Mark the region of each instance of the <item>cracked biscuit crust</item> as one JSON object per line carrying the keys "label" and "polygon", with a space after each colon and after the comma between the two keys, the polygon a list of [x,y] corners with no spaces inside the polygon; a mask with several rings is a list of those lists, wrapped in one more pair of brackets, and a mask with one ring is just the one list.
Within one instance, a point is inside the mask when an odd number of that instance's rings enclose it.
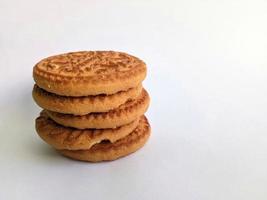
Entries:
{"label": "cracked biscuit crust", "polygon": [[[103,140],[107,140],[112,143],[126,136],[132,132],[137,126],[139,121],[139,118],[128,124],[114,129],[85,129],[81,130],[73,128],[65,127],[58,124],[49,118],[45,112],[41,112],[39,117],[36,120],[36,130],[39,136],[45,141],[52,146],[57,149],[64,149],[73,150],[90,149],[94,145],[103,141]],[[141,121],[143,120],[144,116],[142,116],[140,120]]]}
{"label": "cracked biscuit crust", "polygon": [[148,121],[145,117],[141,117],[140,121],[136,129],[128,135],[125,137],[121,139],[116,141],[115,143],[105,142],[100,143],[93,146],[88,150],[79,150],[75,151],[67,150],[59,150],[60,153],[65,156],[76,160],[87,161],[92,162],[109,161],[114,160],[127,155],[136,151],[145,145],[150,135],[151,129]]}

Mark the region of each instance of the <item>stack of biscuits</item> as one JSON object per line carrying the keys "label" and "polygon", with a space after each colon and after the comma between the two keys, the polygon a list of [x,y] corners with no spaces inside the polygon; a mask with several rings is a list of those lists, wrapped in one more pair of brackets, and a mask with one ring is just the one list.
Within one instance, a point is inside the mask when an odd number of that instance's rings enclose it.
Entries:
{"label": "stack of biscuits", "polygon": [[62,54],[46,58],[37,63],[34,67],[33,72],[35,83],[32,94],[36,103],[43,109],[36,121],[36,130],[39,136],[47,143],[53,147],[65,156],[73,159],[94,162],[112,160],[125,156],[137,150],[143,146],[149,138],[150,132],[150,126],[148,121],[144,114],[148,108],[150,99],[148,93],[142,86],[142,81],[145,79],[147,70],[145,63],[141,60],[126,53],[110,51],[82,51]]}

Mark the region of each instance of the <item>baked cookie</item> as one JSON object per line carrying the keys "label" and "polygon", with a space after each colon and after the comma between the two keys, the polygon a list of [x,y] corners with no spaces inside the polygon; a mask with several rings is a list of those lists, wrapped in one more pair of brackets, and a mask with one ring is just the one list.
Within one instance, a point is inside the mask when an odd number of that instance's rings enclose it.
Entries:
{"label": "baked cookie", "polygon": [[91,113],[84,115],[78,116],[80,115],[64,114],[55,112],[47,110],[45,110],[49,117],[58,123],[64,126],[78,128],[78,129],[93,128],[101,129],[106,128],[115,128],[129,123],[133,121],[145,113],[149,105],[149,101],[150,101],[148,93],[143,89],[140,95],[135,100],[131,100],[122,105],[115,109],[107,112],[101,113]]}
{"label": "baked cookie", "polygon": [[32,95],[36,103],[42,108],[56,112],[68,114],[80,115],[84,115],[93,112],[106,112],[110,110],[114,109],[125,103],[126,101],[137,98],[140,94],[142,90],[142,85],[138,85],[137,87],[129,89],[126,91],[121,91],[117,93],[109,95],[102,94],[94,96],[74,97],[62,96],[51,93],[44,90],[39,87],[35,84],[34,89],[33,87]]}
{"label": "baked cookie", "polygon": [[141,117],[140,121],[136,129],[131,133],[127,136],[121,139],[116,141],[115,143],[107,142],[102,142],[93,146],[88,150],[78,150],[74,151],[68,150],[59,150],[60,153],[67,157],[77,160],[87,161],[94,162],[105,161],[109,161],[114,160],[127,155],[136,151],[142,147],[146,142],[148,139],[150,135],[151,129],[149,123],[145,117]]}
{"label": "baked cookie", "polygon": [[[52,146],[57,149],[64,149],[73,150],[90,149],[94,145],[103,141],[104,140],[113,143],[118,140],[128,135],[138,126],[139,118],[128,124],[114,129],[85,129],[81,130],[73,128],[65,127],[58,124],[49,118],[45,112],[41,112],[39,117],[36,120],[36,130],[39,136],[46,142]],[[144,116],[142,116],[141,121],[143,120]]]}
{"label": "baked cookie", "polygon": [[110,51],[81,51],[79,52],[72,52],[49,57],[42,60],[36,64],[33,70],[33,78],[38,86],[52,93],[65,96],[83,96],[103,94],[113,94],[121,91],[125,91],[131,88],[137,87],[144,79],[146,75],[146,64],[139,59],[126,53]]}

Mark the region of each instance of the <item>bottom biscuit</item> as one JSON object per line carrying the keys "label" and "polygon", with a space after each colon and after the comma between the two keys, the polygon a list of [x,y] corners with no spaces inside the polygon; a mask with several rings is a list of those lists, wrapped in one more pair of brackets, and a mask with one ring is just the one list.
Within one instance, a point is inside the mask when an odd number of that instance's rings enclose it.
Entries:
{"label": "bottom biscuit", "polygon": [[150,135],[151,129],[148,121],[144,116],[139,122],[139,124],[135,130],[127,136],[121,139],[116,141],[115,143],[105,142],[105,141],[95,145],[88,150],[58,150],[61,154],[67,157],[77,160],[93,162],[108,161],[114,160],[127,155],[136,151],[141,148],[145,144],[148,139]]}

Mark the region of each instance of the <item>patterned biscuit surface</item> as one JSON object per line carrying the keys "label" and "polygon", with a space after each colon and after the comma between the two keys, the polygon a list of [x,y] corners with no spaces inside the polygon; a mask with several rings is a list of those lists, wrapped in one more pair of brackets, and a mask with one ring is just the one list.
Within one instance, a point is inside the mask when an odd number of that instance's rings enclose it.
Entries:
{"label": "patterned biscuit surface", "polygon": [[142,117],[139,123],[139,124],[135,130],[127,136],[121,139],[116,141],[115,143],[105,142],[100,143],[95,145],[91,148],[88,150],[79,150],[75,151],[67,150],[59,150],[60,153],[67,157],[77,160],[87,161],[94,162],[105,161],[109,161],[114,160],[127,155],[136,151],[142,147],[146,142],[148,139],[150,135],[151,129],[149,123],[145,117]]}
{"label": "patterned biscuit surface", "polygon": [[145,113],[149,105],[149,101],[150,101],[148,93],[143,89],[140,95],[134,100],[129,101],[115,109],[107,112],[101,113],[90,113],[86,115],[80,115],[82,116],[68,114],[64,114],[45,110],[49,117],[53,119],[56,122],[64,126],[72,127],[80,129],[91,128],[113,128],[127,124],[131,122]]}
{"label": "patterned biscuit surface", "polygon": [[42,60],[36,64],[33,70],[33,76],[35,81],[38,86],[52,93],[65,96],[84,96],[102,94],[113,94],[120,91],[124,91],[129,89],[135,87],[143,81],[146,75],[146,66],[144,62],[137,58],[126,53],[110,51],[81,51],[79,52],[72,52],[49,57]]}
{"label": "patterned biscuit surface", "polygon": [[132,88],[126,91],[121,91],[117,93],[111,95],[107,95],[103,94],[94,96],[74,97],[62,96],[51,93],[46,91],[35,85],[32,92],[33,97],[36,103],[42,108],[56,112],[68,114],[80,115],[84,115],[93,112],[106,112],[116,108],[123,104],[128,100],[137,98],[140,94],[142,90],[142,86],[140,84],[138,87]]}
{"label": "patterned biscuit surface", "polygon": [[36,130],[39,136],[45,141],[52,146],[57,149],[64,149],[73,150],[90,149],[94,145],[104,140],[108,140],[112,143],[126,136],[130,133],[137,127],[139,120],[140,119],[136,119],[136,120],[126,125],[113,129],[88,129],[80,130],[78,129],[65,127],[58,124],[49,118],[45,112],[41,112],[40,116],[36,120]]}

